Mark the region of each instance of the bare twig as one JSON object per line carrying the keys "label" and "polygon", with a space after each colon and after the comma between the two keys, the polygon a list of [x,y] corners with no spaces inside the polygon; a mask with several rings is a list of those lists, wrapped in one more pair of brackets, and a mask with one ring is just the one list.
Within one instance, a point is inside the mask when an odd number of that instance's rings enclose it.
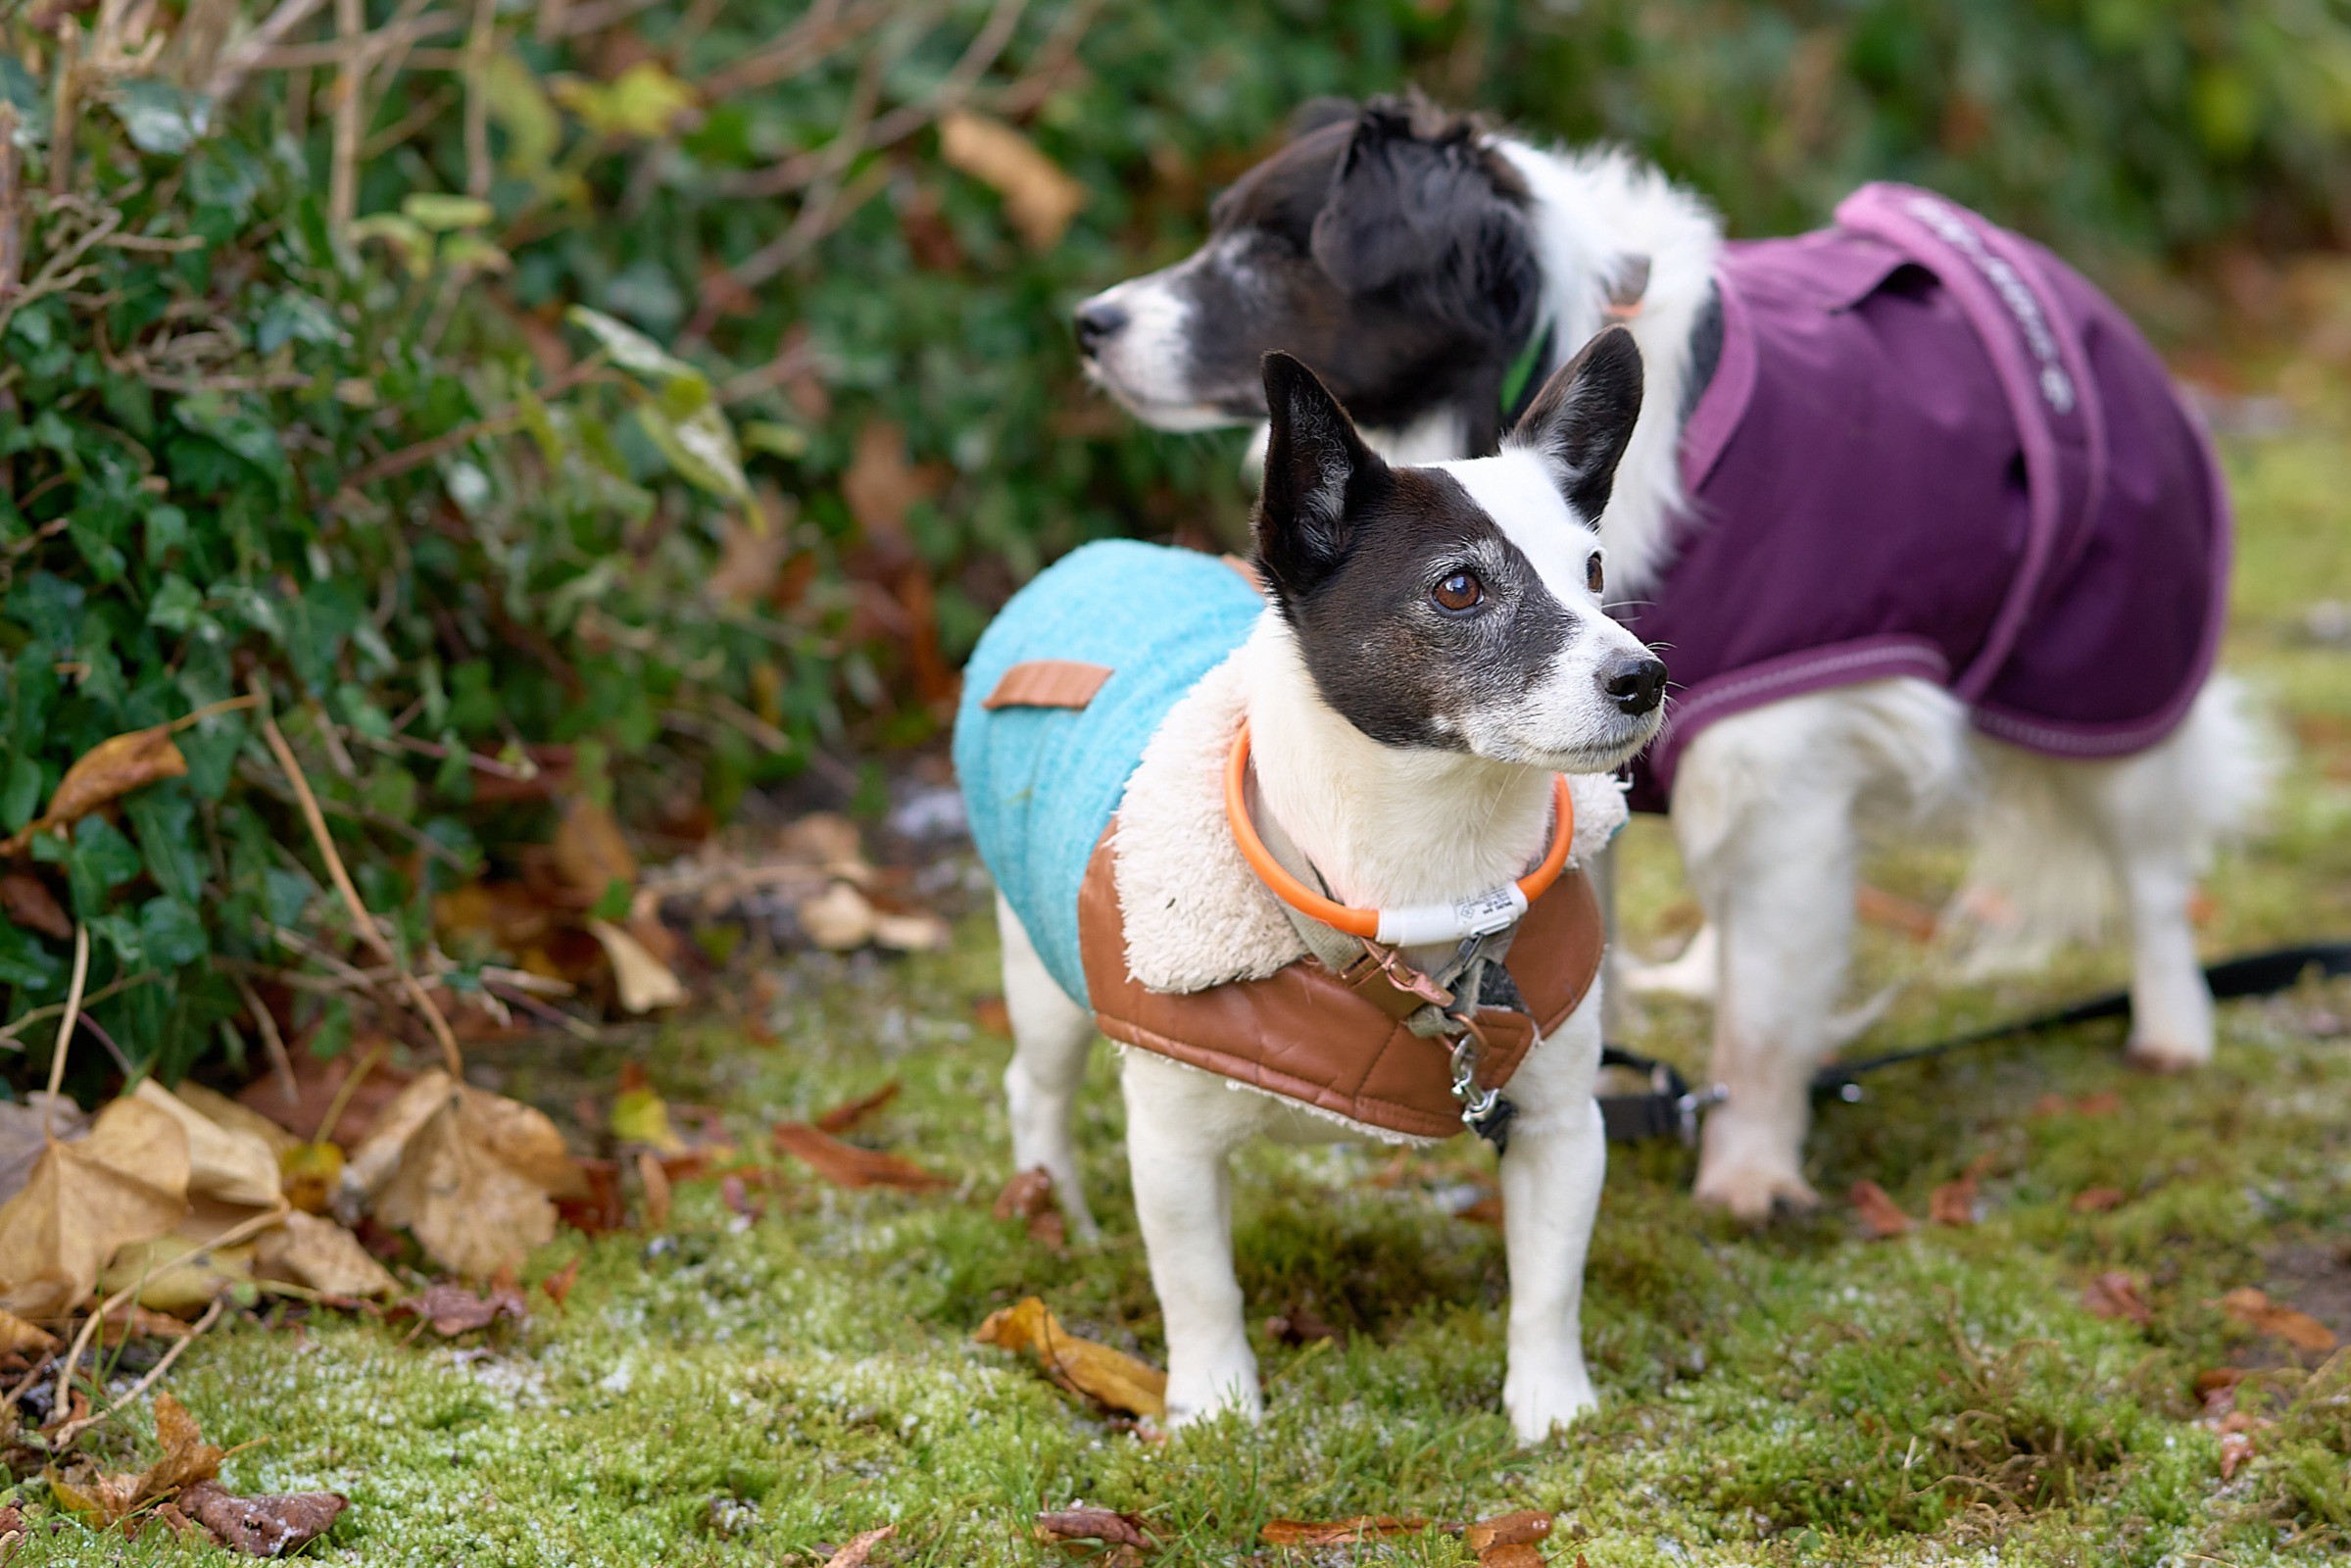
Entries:
{"label": "bare twig", "polygon": [[[0,1029],[0,1045],[13,1042],[33,1024],[61,1015],[66,1009],[62,1003],[30,1009]],[[90,1005],[140,985],[162,977],[159,971],[147,970],[114,981],[83,998],[84,1005]]]}
{"label": "bare twig", "polygon": [[564,36],[564,20],[568,9],[567,0],[540,0],[535,24],[535,36],[542,44],[552,44]]}
{"label": "bare twig", "polygon": [[463,30],[467,25],[465,18],[453,12],[412,15],[395,19],[377,30],[349,32],[333,41],[284,46],[270,50],[256,61],[257,70],[288,70],[323,66],[358,69],[364,76],[378,61],[405,49],[425,38]]}
{"label": "bare twig", "polygon": [[[503,434],[520,425],[522,414],[519,404],[373,460],[347,473],[339,489],[351,493],[367,484],[407,472],[484,436]],[[536,393],[543,401],[557,397],[594,377],[604,368],[601,355],[583,360]]]}
{"label": "bare twig", "polygon": [[894,0],[862,0],[845,12],[839,0],[817,0],[806,17],[769,47],[719,70],[698,83],[707,101],[714,101],[789,79],[830,55],[836,49],[888,19]]}
{"label": "bare twig", "polygon": [[61,1091],[65,1064],[73,1032],[81,1009],[89,960],[89,938],[86,923],[76,921],[74,951],[68,995],[64,1004],[64,1016],[53,1050],[47,1088],[49,1098],[43,1106],[43,1137],[53,1139],[54,1108]]}
{"label": "bare twig", "polygon": [[220,107],[234,95],[261,60],[323,6],[325,0],[283,0],[253,32],[222,53],[205,84],[204,91]]}
{"label": "bare twig", "polygon": [[147,1372],[119,1399],[112,1401],[107,1410],[89,1418],[87,1422],[71,1426],[60,1434],[61,1444],[78,1436],[81,1431],[134,1404],[148,1393],[171,1368],[190,1343],[214,1325],[225,1311],[226,1298],[216,1298],[190,1328],[186,1335],[176,1340],[151,1369]]}
{"label": "bare twig", "polygon": [[331,1142],[331,1135],[361,1085],[380,1062],[386,1051],[386,1042],[379,1038],[367,1054],[351,1068],[336,1089],[310,1141],[315,1145]]}
{"label": "bare twig", "polygon": [[365,27],[364,0],[334,0],[338,32],[352,51],[340,60],[336,78],[329,190],[329,227],[339,245],[348,243],[350,226],[356,218],[358,155],[363,132],[367,59],[360,46]]}
{"label": "bare twig", "polygon": [[568,8],[563,24],[563,36],[573,37],[603,30],[661,2],[661,0],[595,0],[595,3]]}
{"label": "bare twig", "polygon": [[49,189],[53,196],[64,196],[70,189],[73,162],[73,147],[78,117],[78,58],[81,33],[77,24],[64,20],[57,27],[57,58],[54,86],[53,119],[49,148]]}
{"label": "bare twig", "polygon": [[488,75],[496,17],[496,0],[475,0],[466,47],[465,97],[464,136],[467,173],[466,190],[470,196],[486,199],[491,193],[494,171],[490,151]]}
{"label": "bare twig", "polygon": [[337,850],[308,780],[266,706],[260,710],[264,735],[276,761],[296,791],[299,806],[337,891],[352,917],[361,940],[397,966],[402,987],[432,1031],[453,1076],[462,1077],[462,1054],[445,1016],[408,967],[397,947],[383,935],[365,906]]}
{"label": "bare twig", "polygon": [[21,182],[22,156],[15,139],[20,118],[14,104],[0,104],[0,303],[14,298],[22,272],[23,249]]}
{"label": "bare twig", "polygon": [[262,1038],[275,1077],[286,1098],[291,1101],[297,1097],[298,1088],[287,1048],[272,1014],[249,980],[240,974],[233,979]]}

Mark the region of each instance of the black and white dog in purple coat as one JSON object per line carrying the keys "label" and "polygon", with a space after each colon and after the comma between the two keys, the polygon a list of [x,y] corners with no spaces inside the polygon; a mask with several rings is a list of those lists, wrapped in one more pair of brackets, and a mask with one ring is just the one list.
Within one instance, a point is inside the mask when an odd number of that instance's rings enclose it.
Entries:
{"label": "black and white dog in purple coat", "polygon": [[1621,151],[1554,154],[1411,101],[1309,105],[1293,140],[1218,199],[1207,244],[1183,263],[1097,294],[1077,311],[1078,340],[1094,379],[1151,425],[1193,430],[1262,419],[1257,358],[1279,348],[1310,364],[1392,460],[1429,462],[1489,452],[1531,389],[1609,318],[1628,320],[1648,366],[1649,393],[1602,523],[1613,611],[1667,656],[1677,684],[1668,729],[1635,773],[1634,804],[1670,813],[1708,925],[1680,960],[1626,979],[1715,998],[1713,1076],[1727,1096],[1706,1123],[1696,1194],[1747,1218],[1815,1200],[1800,1167],[1810,1073],[1854,1026],[1840,1017],[1862,824],[1965,804],[1979,826],[1973,882],[1955,907],[2003,916],[1975,943],[1975,961],[2016,960],[2101,912],[2104,889],[2119,891],[2132,942],[2133,1056],[2165,1068],[2202,1063],[2213,1052],[2212,1003],[2198,968],[2187,906],[2213,846],[2252,809],[2265,769],[2240,691],[2212,675],[2228,583],[2229,514],[2210,448],[2153,355],[2113,305],[2046,251],[1937,196],[1902,186],[1870,185],[1839,206],[1835,227],[1790,239],[1728,243],[1706,205]]}

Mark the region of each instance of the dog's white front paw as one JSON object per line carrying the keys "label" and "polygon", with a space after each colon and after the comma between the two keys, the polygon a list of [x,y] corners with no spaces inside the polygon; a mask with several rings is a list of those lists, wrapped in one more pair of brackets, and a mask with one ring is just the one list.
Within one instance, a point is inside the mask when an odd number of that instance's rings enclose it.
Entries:
{"label": "dog's white front paw", "polygon": [[1254,1358],[1245,1351],[1238,1357],[1221,1358],[1210,1365],[1192,1365],[1183,1357],[1174,1357],[1166,1392],[1166,1421],[1170,1431],[1235,1410],[1253,1423],[1262,1418],[1263,1402]]}
{"label": "dog's white front paw", "polygon": [[1791,1160],[1724,1156],[1702,1155],[1693,1195],[1700,1203],[1723,1208],[1746,1223],[1763,1223],[1781,1206],[1800,1211],[1816,1207],[1820,1201],[1817,1192],[1806,1182]]}
{"label": "dog's white front paw", "polygon": [[1571,1366],[1560,1366],[1541,1371],[1513,1369],[1506,1379],[1502,1401],[1521,1445],[1531,1446],[1544,1442],[1556,1428],[1566,1426],[1596,1407],[1596,1398],[1588,1374],[1580,1359]]}
{"label": "dog's white front paw", "polygon": [[2208,1064],[2213,1057],[2214,1046],[2210,1037],[2180,1042],[2157,1038],[2133,1038],[2127,1048],[2128,1060],[2134,1066],[2157,1073],[2172,1073],[2188,1071]]}

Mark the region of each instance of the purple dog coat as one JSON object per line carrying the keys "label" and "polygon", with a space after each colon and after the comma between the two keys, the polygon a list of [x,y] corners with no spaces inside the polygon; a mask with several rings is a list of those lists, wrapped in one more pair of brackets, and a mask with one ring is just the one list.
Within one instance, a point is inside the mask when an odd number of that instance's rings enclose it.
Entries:
{"label": "purple dog coat", "polygon": [[2229,516],[2213,453],[2160,362],[2115,306],[2047,251],[1944,199],[1905,185],[1870,184],[1839,205],[1835,227],[1802,236],[1728,244],[1717,272],[1725,334],[1716,371],[1688,422],[1680,455],[1690,507],[1660,585],[1625,618],[1663,654],[1678,689],[1666,730],[1636,767],[1634,806],[1662,811],[1683,748],[1710,722],[1780,698],[1894,675],[1918,676],[1952,689],[1986,734],[2046,754],[2086,759],[2131,754],[2163,739],[2184,713],[2213,662],[2226,602]]}

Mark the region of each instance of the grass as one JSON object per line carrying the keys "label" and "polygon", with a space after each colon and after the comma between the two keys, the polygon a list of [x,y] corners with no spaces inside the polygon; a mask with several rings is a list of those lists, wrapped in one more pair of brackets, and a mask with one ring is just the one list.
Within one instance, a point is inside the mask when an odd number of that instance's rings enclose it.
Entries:
{"label": "grass", "polygon": [[[997,1083],[1009,1044],[976,1026],[974,1002],[996,990],[991,934],[972,918],[952,953],[900,964],[803,958],[780,970],[769,1045],[710,1023],[667,1034],[649,1065],[673,1099],[713,1102],[754,1150],[763,1127],[903,1078],[906,1092],[859,1135],[957,1177],[946,1196],[833,1192],[792,1167],[756,1223],[730,1213],[709,1181],[682,1186],[670,1235],[561,1239],[531,1262],[530,1280],[581,1263],[568,1305],[454,1348],[346,1317],[222,1329],[191,1348],[171,1385],[220,1443],[268,1442],[229,1464],[239,1490],[339,1489],[356,1504],[317,1556],[370,1564],[810,1564],[861,1528],[897,1522],[890,1562],[966,1568],[1061,1560],[1026,1538],[1031,1513],[1080,1499],[1141,1513],[1167,1545],[1161,1563],[1465,1563],[1443,1535],[1313,1552],[1259,1551],[1264,1520],[1375,1512],[1452,1519],[1534,1505],[1562,1515],[1549,1556],[1563,1565],[2337,1562],[2351,1536],[2351,1357],[2314,1379],[2218,1308],[2224,1291],[2254,1284],[2351,1329],[2351,989],[2226,1007],[2218,1064],[2191,1079],[2130,1074],[2112,1025],[1885,1075],[1860,1105],[1823,1111],[1809,1174],[1830,1195],[1866,1176],[1922,1215],[1932,1189],[1983,1156],[1983,1222],[1872,1243],[1843,1204],[1753,1234],[1692,1208],[1690,1153],[1668,1143],[1615,1151],[1589,1281],[1588,1346],[1604,1409],[1545,1447],[1518,1450],[1498,1410],[1505,1277],[1498,1234],[1453,1215],[1491,1172],[1491,1156],[1459,1140],[1393,1171],[1380,1149],[1255,1152],[1239,1187],[1238,1248],[1253,1319],[1301,1303],[1350,1332],[1346,1345],[1260,1346],[1269,1415],[1149,1444],[1104,1422],[968,1334],[992,1307],[1040,1293],[1072,1328],[1156,1360],[1164,1348],[1126,1193],[1112,1063],[1103,1053],[1082,1111],[1086,1179],[1108,1234],[1099,1250],[1058,1256],[987,1212],[1008,1157]],[[2351,599],[2351,507],[2341,491],[2344,412],[2320,401],[2291,435],[2230,445],[2243,537],[2232,663],[2272,696],[2301,738],[2270,834],[2215,877],[2214,951],[2351,929],[2351,655],[2299,629],[2313,602]],[[1951,990],[1899,934],[1868,933],[1864,982],[1911,981],[1874,1039],[1917,1039],[2113,981],[2116,953],[2081,954],[2032,981]],[[2230,1482],[2191,1389],[2200,1368],[2264,1366],[2245,1398],[2277,1419]],[[1632,839],[1635,938],[1651,942],[1689,917],[1660,828],[1640,823]],[[16,1562],[190,1562],[205,1555],[152,1531],[132,1542],[38,1531]],[[554,1109],[617,1069],[616,1054],[559,1059],[514,1054],[485,1065]],[[2083,1311],[2083,1283],[2108,1269],[2132,1274],[2153,1313],[2145,1328]],[[1889,856],[1872,877],[1919,898],[1948,889],[1952,857],[1929,846]],[[1703,1012],[1659,1005],[1641,1018],[1638,1043],[1696,1063]],[[2036,1103],[2112,1091],[2111,1113],[2035,1114]],[[2111,1212],[2076,1213],[2071,1200],[2092,1186],[2127,1195]]]}

